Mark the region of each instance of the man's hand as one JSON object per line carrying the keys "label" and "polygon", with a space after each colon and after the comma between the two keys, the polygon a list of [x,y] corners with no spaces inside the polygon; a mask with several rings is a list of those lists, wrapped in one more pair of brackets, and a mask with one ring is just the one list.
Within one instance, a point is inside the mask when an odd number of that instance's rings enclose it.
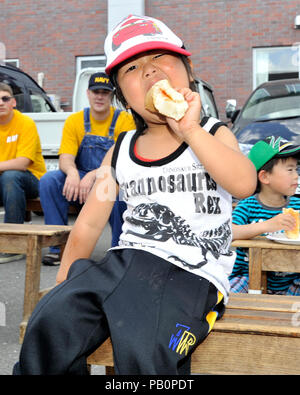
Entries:
{"label": "man's hand", "polygon": [[78,172],[77,169],[72,169],[72,171],[69,171],[66,177],[66,178],[63,190],[63,194],[69,202],[70,201],[75,201],[77,200],[79,195],[80,177]]}
{"label": "man's hand", "polygon": [[96,170],[94,170],[89,172],[81,179],[79,187],[79,200],[80,204],[84,204],[87,199],[88,195],[94,184],[96,177]]}

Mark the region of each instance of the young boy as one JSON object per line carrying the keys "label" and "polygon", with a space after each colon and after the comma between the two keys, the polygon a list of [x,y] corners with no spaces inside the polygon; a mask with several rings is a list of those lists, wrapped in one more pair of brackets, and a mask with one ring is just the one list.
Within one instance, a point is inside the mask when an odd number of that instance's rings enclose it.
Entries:
{"label": "young boy", "polygon": [[[252,148],[248,156],[254,164],[257,170],[258,185],[256,194],[239,202],[233,213],[233,239],[248,239],[259,235],[282,230],[290,230],[294,225],[294,220],[292,216],[282,213],[282,208],[292,208],[296,210],[300,210],[300,199],[294,196],[298,184],[297,161],[300,157],[300,146],[296,146],[280,137],[270,136],[264,140],[257,142]],[[267,281],[267,289],[268,293],[284,294],[291,295],[300,295],[300,273],[291,273],[268,272]],[[237,248],[237,255],[234,267],[230,278],[231,292],[248,292],[248,250],[243,248]]]}
{"label": "young boy", "polygon": [[[118,96],[134,114],[137,130],[121,134],[115,145],[105,157],[97,180],[71,232],[57,277],[58,286],[38,304],[28,324],[19,362],[14,369],[17,374],[82,374],[86,372],[86,357],[109,336],[112,340],[116,374],[188,374],[191,353],[208,334],[218,315],[222,315],[228,297],[229,285],[228,278],[234,262],[234,254],[230,251],[231,233],[231,194],[243,199],[253,193],[256,184],[255,169],[251,161],[240,152],[235,138],[229,129],[216,119],[200,119],[201,102],[199,94],[190,89],[194,82],[188,57],[190,53],[184,48],[181,40],[162,22],[153,18],[131,15],[112,30],[104,42],[107,61],[106,72],[112,76]],[[189,107],[182,119],[178,121],[145,109],[145,96],[155,82],[165,79],[185,97]],[[88,259],[108,219],[119,188],[127,204],[119,246],[110,250],[101,262],[94,262]]]}

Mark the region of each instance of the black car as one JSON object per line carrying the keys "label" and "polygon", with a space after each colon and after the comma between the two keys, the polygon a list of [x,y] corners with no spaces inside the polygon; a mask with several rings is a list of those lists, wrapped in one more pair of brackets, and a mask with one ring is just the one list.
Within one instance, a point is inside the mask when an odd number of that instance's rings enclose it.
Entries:
{"label": "black car", "polygon": [[[300,79],[289,79],[287,80],[280,80],[264,83],[254,90],[241,110],[235,110],[229,106],[227,108],[227,114],[233,122],[232,129],[239,143],[242,152],[247,155],[254,144],[270,135],[280,136],[300,146]],[[300,196],[300,181],[298,187],[296,194]]]}
{"label": "black car", "polygon": [[256,142],[270,135],[281,136],[300,145],[300,79],[289,79],[287,80],[280,80],[264,83],[254,90],[241,110],[235,110],[232,105],[227,106],[227,116],[231,119],[232,123],[231,129],[238,139],[239,143],[252,145]]}
{"label": "black car", "polygon": [[4,65],[0,65],[0,82],[3,82],[11,86],[17,103],[17,109],[22,112],[57,112],[51,101],[44,90],[27,74],[21,70],[12,66]]}

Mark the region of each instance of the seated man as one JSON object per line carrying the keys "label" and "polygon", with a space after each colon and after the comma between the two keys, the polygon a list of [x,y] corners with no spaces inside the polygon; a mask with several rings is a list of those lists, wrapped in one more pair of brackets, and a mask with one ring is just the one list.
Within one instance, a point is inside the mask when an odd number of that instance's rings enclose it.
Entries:
{"label": "seated man", "polygon": [[[69,116],[65,122],[59,154],[59,170],[48,172],[43,176],[40,182],[40,198],[46,224],[68,225],[68,210],[69,204],[78,205],[83,205],[96,179],[96,172],[100,165],[106,152],[113,144],[121,132],[135,129],[135,124],[132,115],[124,111],[118,110],[111,105],[113,94],[113,86],[105,73],[95,73],[90,78],[87,93],[90,107]],[[122,221],[121,216],[126,207],[124,202],[116,201],[110,219],[110,224],[112,228],[112,246],[117,245],[121,231]],[[51,247],[49,253],[42,258],[45,265],[58,265],[60,261],[59,248]]]}
{"label": "seated man", "polygon": [[[36,126],[32,119],[15,109],[16,103],[11,86],[0,82],[0,190],[0,204],[4,206],[5,212],[4,222],[23,224],[25,219],[26,199],[38,197],[39,179],[46,172],[46,168],[42,153],[40,141]],[[0,256],[0,263],[10,262],[14,260],[21,259],[24,255],[2,253]]]}

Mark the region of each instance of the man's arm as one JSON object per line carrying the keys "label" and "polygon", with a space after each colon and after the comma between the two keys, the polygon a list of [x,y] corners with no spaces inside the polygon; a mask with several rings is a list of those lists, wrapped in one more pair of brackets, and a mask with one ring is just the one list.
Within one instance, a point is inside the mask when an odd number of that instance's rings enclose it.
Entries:
{"label": "man's arm", "polygon": [[32,162],[29,158],[25,157],[19,157],[17,158],[8,160],[0,162],[0,172],[2,172],[8,170],[15,170],[26,171]]}
{"label": "man's arm", "polygon": [[64,251],[60,267],[57,276],[57,285],[66,279],[69,268],[74,261],[81,258],[89,258],[94,249],[98,239],[102,233],[108,220],[118,192],[118,187],[111,173],[111,162],[113,147],[108,151],[105,157],[100,168],[97,179],[85,204],[76,220],[69,237]]}
{"label": "man's arm", "polygon": [[75,156],[70,154],[61,154],[59,158],[59,166],[60,170],[66,174],[66,178],[63,190],[63,194],[68,201],[76,201],[78,197],[79,191],[80,178],[75,162]]}

